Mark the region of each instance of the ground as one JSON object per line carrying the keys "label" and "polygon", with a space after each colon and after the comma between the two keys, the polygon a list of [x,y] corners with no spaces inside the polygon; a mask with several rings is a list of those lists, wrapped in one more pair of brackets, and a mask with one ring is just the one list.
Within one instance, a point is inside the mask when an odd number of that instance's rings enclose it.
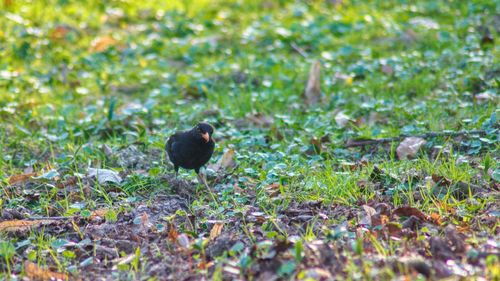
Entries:
{"label": "ground", "polygon": [[[124,1],[31,1],[3,0],[0,19],[0,279],[141,280],[380,280],[441,279],[500,280],[500,272],[498,100],[500,84],[500,3],[496,0],[456,1],[325,1]],[[199,184],[193,171],[182,170],[177,179],[163,148],[172,132],[188,129],[201,120],[215,125],[216,152],[205,170],[210,190]]]}

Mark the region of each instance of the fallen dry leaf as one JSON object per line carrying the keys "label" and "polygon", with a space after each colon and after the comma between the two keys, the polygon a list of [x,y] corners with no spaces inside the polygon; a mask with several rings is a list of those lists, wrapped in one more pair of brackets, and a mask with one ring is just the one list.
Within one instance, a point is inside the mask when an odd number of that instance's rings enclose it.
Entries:
{"label": "fallen dry leaf", "polygon": [[88,168],[88,176],[91,177],[96,177],[96,178],[99,183],[100,184],[104,184],[108,182],[115,183],[120,183],[122,180],[118,172],[106,169],[102,169]]}
{"label": "fallen dry leaf", "polygon": [[236,167],[236,163],[234,159],[235,152],[234,149],[228,149],[219,160],[217,163],[208,166],[208,168],[212,169],[213,171],[217,172],[222,169],[223,170],[228,170],[233,168]]}
{"label": "fallen dry leaf", "polygon": [[91,44],[90,50],[93,52],[101,52],[105,51],[109,48],[117,45],[118,41],[110,36],[106,36],[102,37],[98,37],[93,40]]}
{"label": "fallen dry leaf", "polygon": [[220,160],[220,166],[224,169],[228,169],[232,168],[236,166],[236,163],[234,159],[235,151],[232,149],[228,149],[223,155]]}
{"label": "fallen dry leaf", "polygon": [[21,232],[29,230],[34,227],[37,227],[43,225],[51,224],[57,222],[54,220],[10,220],[6,221],[0,222],[0,232]]}
{"label": "fallen dry leaf", "polygon": [[411,159],[415,157],[417,153],[421,146],[425,144],[427,142],[423,139],[418,137],[407,137],[400,143],[396,150],[399,159],[402,160],[407,159]]}
{"label": "fallen dry leaf", "polygon": [[408,207],[406,206],[407,207],[402,207],[398,208],[392,212],[392,215],[403,216],[407,217],[414,216],[424,221],[428,221],[429,220],[429,216],[426,215],[416,208],[412,207]]}
{"label": "fallen dry leaf", "polygon": [[271,184],[266,187],[265,186],[265,191],[267,192],[269,196],[273,197],[279,195],[280,191],[280,189],[281,185],[278,183],[274,183],[272,184]]}
{"label": "fallen dry leaf", "polygon": [[109,210],[108,208],[103,208],[93,211],[89,217],[90,220],[94,220],[98,218],[105,218],[105,217]]}
{"label": "fallen dry leaf", "polygon": [[391,237],[399,237],[403,236],[402,229],[400,225],[395,223],[390,222],[386,224],[385,227],[386,228],[388,232]]}
{"label": "fallen dry leaf", "polygon": [[358,224],[361,225],[371,226],[372,224],[372,217],[377,213],[375,209],[372,207],[367,205],[363,205],[362,207],[364,212],[361,214],[360,215],[360,219]]}
{"label": "fallen dry leaf", "polygon": [[144,231],[148,229],[152,226],[152,223],[150,222],[148,214],[145,212],[143,212],[140,218],[141,222],[141,229]]}
{"label": "fallen dry leaf", "polygon": [[168,239],[172,242],[178,241],[177,240],[179,236],[179,234],[175,228],[173,224],[170,224],[168,236]]}
{"label": "fallen dry leaf", "polygon": [[24,182],[37,175],[38,174],[34,172],[32,173],[28,173],[16,175],[13,175],[8,179],[9,185],[14,185],[12,184],[20,183]]}
{"label": "fallen dry leaf", "polygon": [[200,269],[207,269],[213,266],[214,264],[214,262],[212,261],[208,262],[202,261],[199,263],[198,262],[197,268]]}
{"label": "fallen dry leaf", "polygon": [[222,223],[215,223],[210,232],[210,240],[213,240],[219,236],[222,232],[222,231],[224,224]]}
{"label": "fallen dry leaf", "polygon": [[63,39],[72,29],[70,27],[62,25],[58,25],[60,26],[56,26],[52,32],[51,31],[50,38],[53,40]]}
{"label": "fallen dry leaf", "polygon": [[311,67],[306,87],[304,91],[305,100],[307,106],[312,106],[316,104],[321,100],[320,75],[320,68],[321,66],[319,61],[315,61]]}
{"label": "fallen dry leaf", "polygon": [[29,280],[40,280],[44,281],[53,280],[68,280],[69,278],[68,274],[57,272],[51,271],[48,269],[40,268],[37,264],[27,261],[24,264],[24,269],[25,273]]}
{"label": "fallen dry leaf", "polygon": [[442,224],[442,220],[441,216],[437,213],[431,213],[430,218],[436,225],[440,225]]}
{"label": "fallen dry leaf", "polygon": [[451,186],[453,183],[452,181],[442,176],[436,174],[432,174],[431,178],[434,183],[434,184],[438,184],[447,187]]}

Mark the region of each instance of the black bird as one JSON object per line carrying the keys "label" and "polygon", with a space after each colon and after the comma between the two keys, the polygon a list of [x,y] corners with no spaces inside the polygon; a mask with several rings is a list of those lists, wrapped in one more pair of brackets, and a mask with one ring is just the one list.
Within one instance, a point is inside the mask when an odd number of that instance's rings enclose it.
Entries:
{"label": "black bird", "polygon": [[179,166],[185,169],[194,169],[197,174],[199,180],[208,187],[205,178],[202,177],[199,172],[200,168],[209,161],[213,153],[215,144],[212,138],[214,127],[207,123],[198,123],[194,128],[188,131],[181,132],[177,132],[169,138],[166,144],[166,150],[170,160],[174,165],[176,176],[178,175]]}

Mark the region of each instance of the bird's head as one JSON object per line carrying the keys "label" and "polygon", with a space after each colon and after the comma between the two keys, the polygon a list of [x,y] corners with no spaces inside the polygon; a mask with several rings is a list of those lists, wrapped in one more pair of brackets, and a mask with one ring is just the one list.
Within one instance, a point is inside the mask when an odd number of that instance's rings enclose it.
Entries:
{"label": "bird's head", "polygon": [[193,129],[194,134],[195,132],[196,137],[202,140],[206,143],[208,143],[211,139],[212,141],[212,135],[214,131],[214,127],[207,123],[198,123]]}

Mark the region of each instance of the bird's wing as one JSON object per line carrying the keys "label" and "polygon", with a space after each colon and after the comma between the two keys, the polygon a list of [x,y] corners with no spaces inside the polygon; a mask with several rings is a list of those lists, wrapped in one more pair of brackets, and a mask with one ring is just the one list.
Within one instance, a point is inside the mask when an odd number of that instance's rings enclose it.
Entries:
{"label": "bird's wing", "polygon": [[173,134],[168,140],[166,144],[166,150],[169,157],[171,161],[174,161],[176,148],[178,146],[178,142],[176,142],[178,135],[178,133]]}
{"label": "bird's wing", "polygon": [[166,147],[167,153],[170,159],[174,164],[182,166],[192,166],[192,161],[196,159],[196,152],[193,148],[192,143],[188,141],[186,141],[185,137],[182,132],[178,132],[171,136],[168,141]]}

